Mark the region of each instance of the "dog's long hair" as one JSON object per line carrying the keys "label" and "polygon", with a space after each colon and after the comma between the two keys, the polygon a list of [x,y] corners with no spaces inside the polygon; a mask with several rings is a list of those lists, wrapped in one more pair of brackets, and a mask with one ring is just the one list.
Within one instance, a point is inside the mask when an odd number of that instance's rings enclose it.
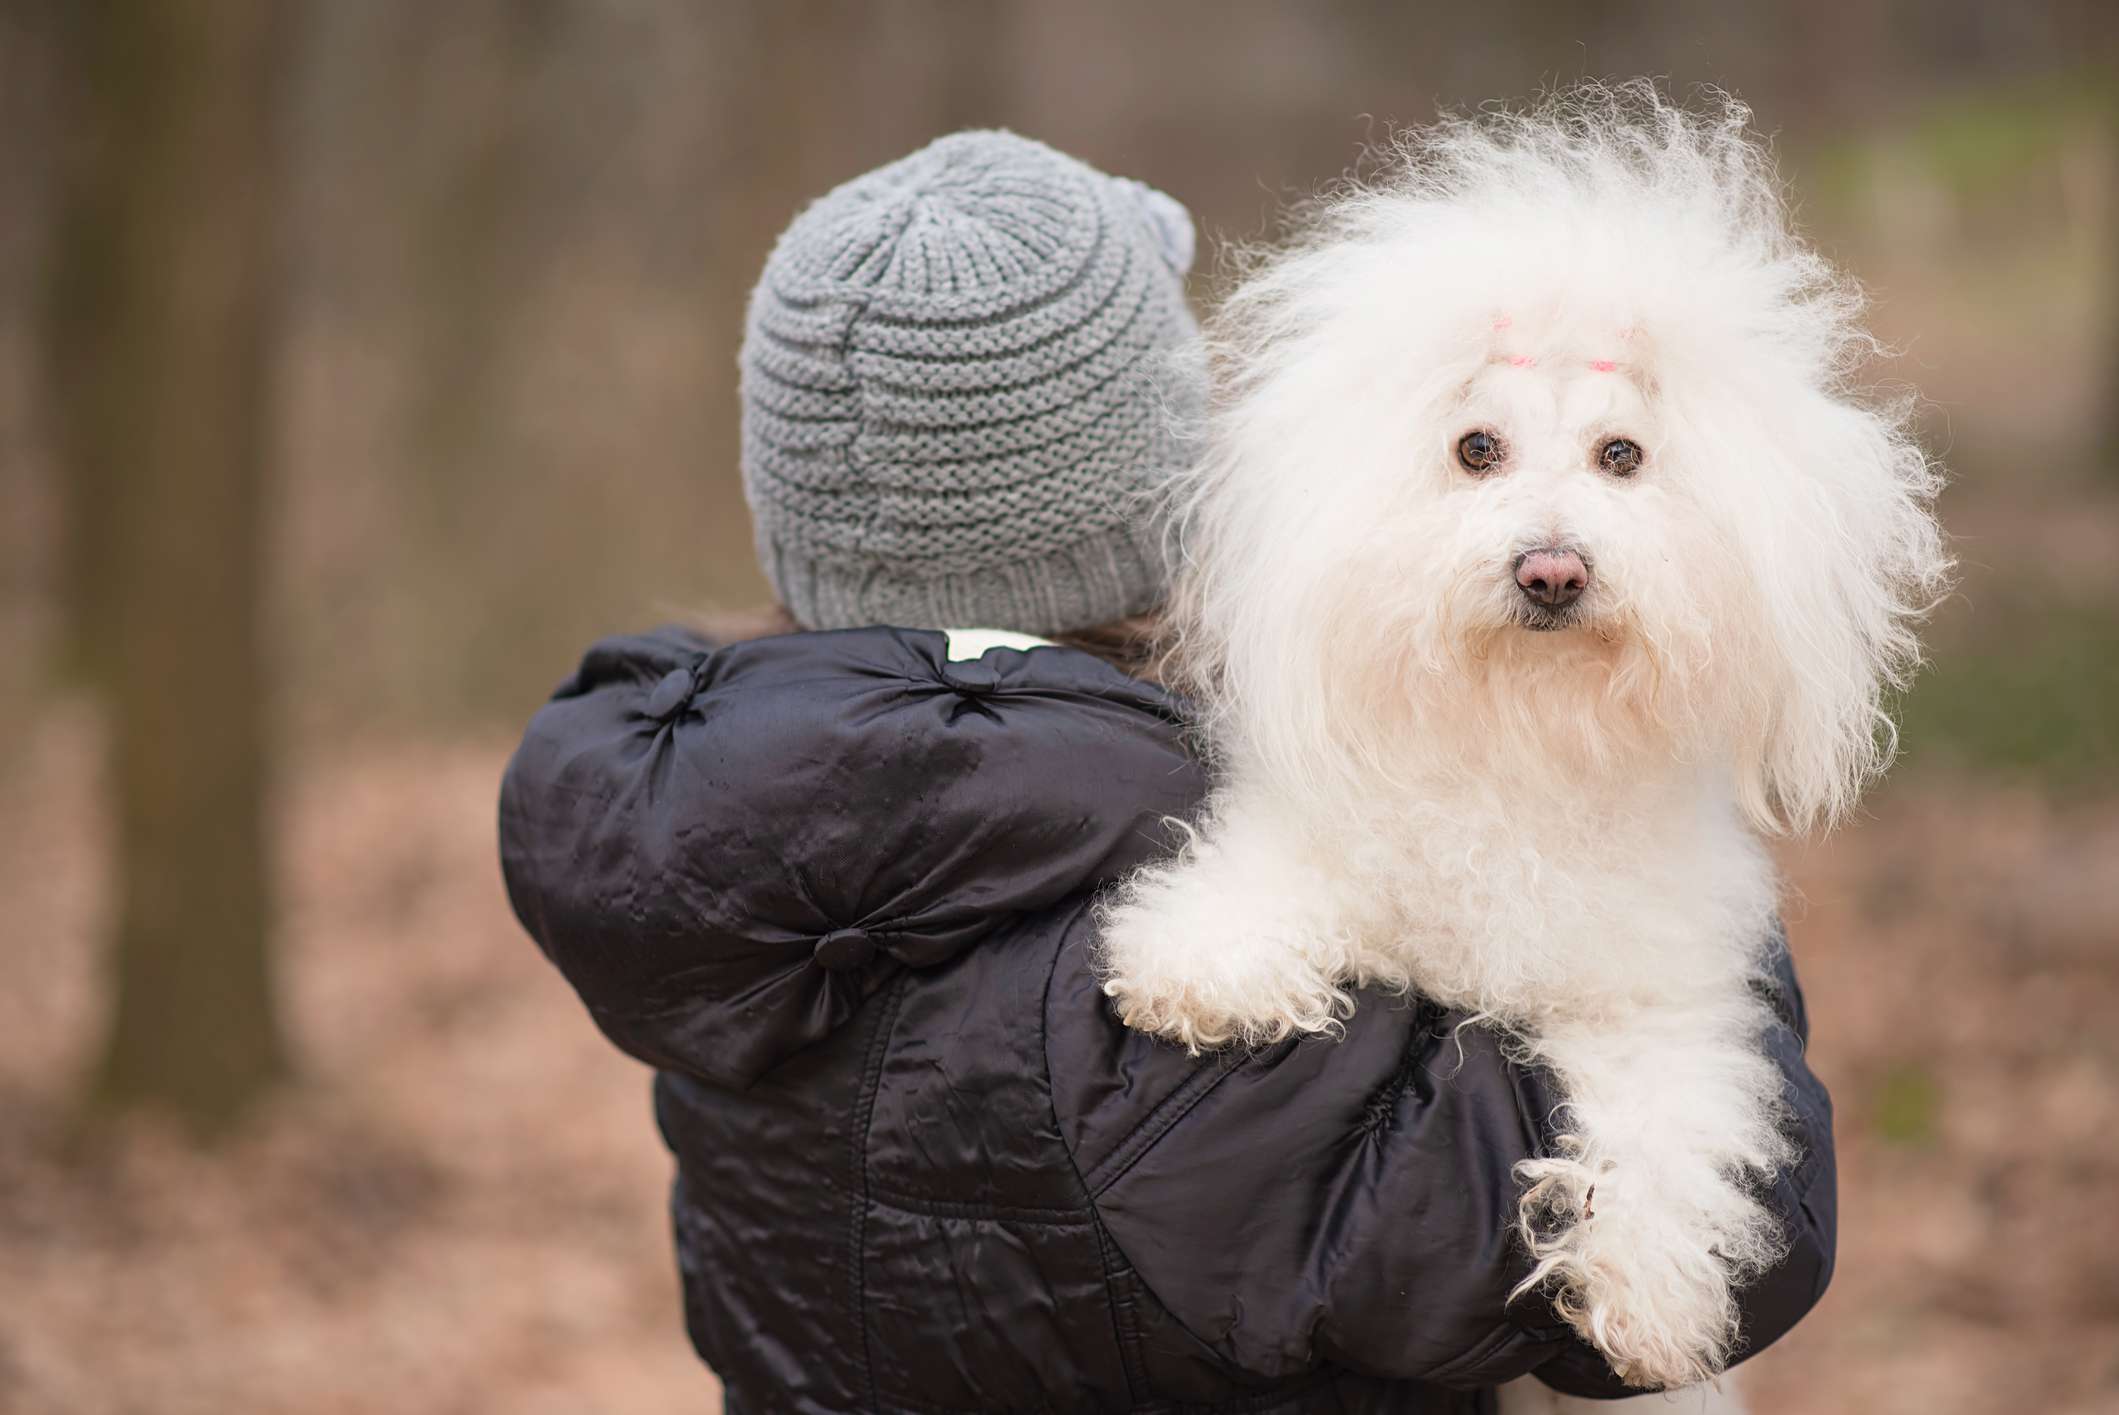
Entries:
{"label": "dog's long hair", "polygon": [[1223,777],[1193,840],[1177,859],[1146,866],[1104,905],[1099,969],[1128,1023],[1196,1047],[1334,1030],[1353,1012],[1355,987],[1407,989],[1507,1029],[1513,1056],[1549,1067],[1565,1092],[1552,1151],[1522,1162],[1521,1235],[1555,1310],[1640,1384],[1683,1385],[1721,1368],[1737,1335],[1736,1285],[1775,1261],[1782,1235],[1756,1188],[1795,1158],[1781,1124],[1782,1076],[1762,1045],[1777,882],[1757,833],[1805,829],[1843,814],[1894,749],[1885,697],[1918,662],[1915,622],[1943,589],[1949,564],[1930,507],[1940,479],[1910,435],[1911,400],[1870,397],[1856,381],[1876,347],[1859,327],[1860,294],[1799,239],[1747,110],[1720,95],[1692,114],[1639,83],[1577,89],[1524,110],[1445,120],[1399,139],[1377,175],[1324,197],[1284,248],[1252,258],[1210,329],[1213,400],[1199,468],[1176,488],[1178,667],[1202,704]]}
{"label": "dog's long hair", "polygon": [[[1896,746],[1883,701],[1919,659],[1912,624],[1942,592],[1949,563],[1929,508],[1940,479],[1910,435],[1911,397],[1873,397],[1855,382],[1877,347],[1859,326],[1860,292],[1795,235],[1779,181],[1742,105],[1717,93],[1695,114],[1642,83],[1577,88],[1524,110],[1448,118],[1395,139],[1374,172],[1319,199],[1277,250],[1238,256],[1240,281],[1208,328],[1214,403],[1196,470],[1172,486],[1178,569],[1171,673],[1213,707],[1207,734],[1217,747],[1323,805],[1385,790],[1405,753],[1376,723],[1434,732],[1443,713],[1461,716],[1449,736],[1486,745],[1480,770],[1621,769],[1632,749],[1675,750],[1733,763],[1735,799],[1760,830],[1801,830],[1841,816]],[[1491,572],[1499,492],[1438,516],[1462,391],[1509,328],[1532,359],[1609,341],[1639,365],[1662,424],[1654,477],[1578,512],[1598,526],[1604,631],[1567,653],[1507,627],[1513,588]]]}

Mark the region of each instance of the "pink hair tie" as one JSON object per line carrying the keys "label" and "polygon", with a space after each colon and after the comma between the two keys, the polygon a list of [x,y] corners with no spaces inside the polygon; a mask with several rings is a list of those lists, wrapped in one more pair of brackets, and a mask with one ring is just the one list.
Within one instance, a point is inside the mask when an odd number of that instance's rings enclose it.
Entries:
{"label": "pink hair tie", "polygon": [[1606,373],[1615,371],[1617,365],[1615,361],[1607,359],[1600,359],[1591,361],[1590,366],[1594,371]]}
{"label": "pink hair tie", "polygon": [[1511,366],[1521,368],[1533,367],[1536,361],[1532,356],[1519,354],[1509,357],[1508,361]]}

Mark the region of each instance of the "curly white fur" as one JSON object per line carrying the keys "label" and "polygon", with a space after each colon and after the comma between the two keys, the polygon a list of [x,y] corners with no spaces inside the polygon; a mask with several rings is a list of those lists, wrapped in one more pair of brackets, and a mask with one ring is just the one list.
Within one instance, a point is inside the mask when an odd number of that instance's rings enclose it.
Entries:
{"label": "curly white fur", "polygon": [[[1180,663],[1201,698],[1224,781],[1191,848],[1135,877],[1108,909],[1101,966],[1126,1021],[1198,1048],[1332,1030],[1362,985],[1406,989],[1491,1017],[1560,1078],[1567,1097],[1561,1153],[1523,1167],[1522,1231],[1560,1311],[1633,1382],[1679,1386],[1718,1372],[1737,1338],[1733,1285],[1777,1256],[1780,1238],[1748,1183],[1790,1160],[1778,1123],[1778,1075],[1756,1044],[1768,1017],[1753,993],[1778,889],[1758,835],[1828,824],[1852,804],[1894,745],[1882,696],[1917,664],[1914,624],[1944,586],[1949,564],[1930,508],[1939,477],[1908,435],[1908,405],[1865,398],[1851,380],[1874,346],[1858,325],[1859,294],[1794,235],[1770,161],[1733,100],[1697,117],[1637,84],[1579,89],[1526,111],[1447,120],[1401,138],[1386,175],[1326,198],[1292,245],[1254,260],[1212,327],[1216,397],[1200,467],[1181,489]],[[1580,552],[1591,580],[1571,619],[1542,631],[1516,580],[1518,557],[1548,545]],[[1456,455],[1471,430],[1499,440],[1502,464],[1474,475]],[[1599,459],[1614,437],[1645,450],[1638,472],[1615,476]]]}

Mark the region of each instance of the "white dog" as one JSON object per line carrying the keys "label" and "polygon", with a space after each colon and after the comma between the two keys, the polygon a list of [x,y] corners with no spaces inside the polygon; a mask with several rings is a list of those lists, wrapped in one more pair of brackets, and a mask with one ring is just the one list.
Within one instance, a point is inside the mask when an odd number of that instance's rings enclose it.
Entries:
{"label": "white dog", "polygon": [[1568,1102],[1559,1154],[1522,1166],[1521,1231],[1561,1312],[1632,1383],[1669,1387],[1709,1378],[1726,1363],[1736,1331],[1732,1287],[1776,1258],[1781,1237],[1747,1184],[1791,1160],[1778,1122],[1779,1078],[1757,1043],[1769,1014],[1755,993],[1778,893],[1761,834],[1812,828],[1846,811],[1893,745],[1881,695],[1918,661],[1913,624],[1939,593],[1949,566],[1930,506],[1939,478],[1907,433],[1908,405],[1865,402],[1848,381],[1874,346],[1857,325],[1857,293],[1792,233],[1776,177],[1739,104],[1693,117],[1637,84],[1577,91],[1525,112],[1446,121],[1403,138],[1392,171],[1322,202],[1300,240],[1248,269],[1212,336],[1217,395],[1202,466],[1184,490],[1179,659],[1203,699],[1223,782],[1190,849],[1136,877],[1108,911],[1102,969],[1127,1022],[1198,1048],[1332,1030],[1360,984],[1407,990],[1490,1018],[1560,1079]]}

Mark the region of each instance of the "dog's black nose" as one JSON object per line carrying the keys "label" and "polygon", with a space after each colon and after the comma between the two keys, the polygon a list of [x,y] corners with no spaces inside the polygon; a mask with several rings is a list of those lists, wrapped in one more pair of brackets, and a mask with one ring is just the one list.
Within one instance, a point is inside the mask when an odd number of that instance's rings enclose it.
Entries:
{"label": "dog's black nose", "polygon": [[1581,556],[1575,551],[1557,547],[1547,547],[1524,553],[1516,563],[1516,580],[1523,594],[1534,603],[1548,610],[1564,609],[1577,601],[1589,585],[1589,572]]}

